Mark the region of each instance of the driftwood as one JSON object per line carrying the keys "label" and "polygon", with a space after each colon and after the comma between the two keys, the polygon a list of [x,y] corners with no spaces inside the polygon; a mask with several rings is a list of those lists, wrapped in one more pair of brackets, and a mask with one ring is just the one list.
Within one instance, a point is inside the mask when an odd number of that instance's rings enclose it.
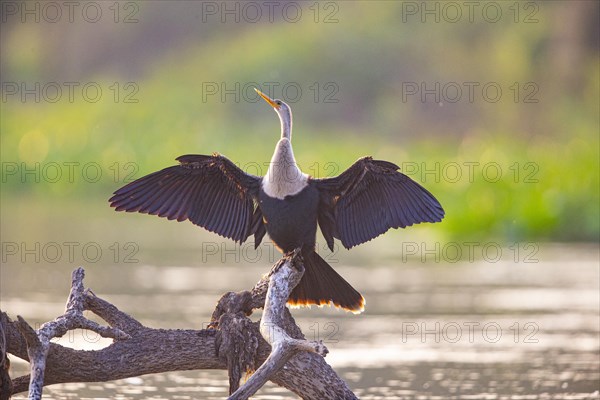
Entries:
{"label": "driftwood", "polygon": [[[246,399],[258,390],[269,380],[292,391],[304,399],[356,399],[355,395],[324,360],[327,350],[321,342],[307,342],[285,305],[290,292],[300,280],[304,271],[301,256],[294,251],[277,262],[269,274],[261,279],[252,290],[237,293],[229,292],[222,296],[215,309],[208,329],[196,330],[173,330],[148,328],[83,286],[84,270],[80,267],[73,272],[71,289],[65,313],[35,330],[20,316],[13,322],[4,312],[0,313],[0,400],[29,389],[29,399],[41,399],[43,385],[70,382],[100,382],[153,373],[182,370],[211,369],[228,369],[230,385],[230,399]],[[95,351],[74,350],[49,341],[54,337],[58,337],[75,328],[87,329],[114,340],[108,347]],[[7,353],[31,362],[31,374],[10,380],[7,373],[9,364]],[[85,318],[82,313],[89,310],[103,319],[109,326],[102,326]],[[254,309],[265,307],[261,321],[254,322],[248,318]],[[239,383],[243,373],[253,372],[241,388]]]}

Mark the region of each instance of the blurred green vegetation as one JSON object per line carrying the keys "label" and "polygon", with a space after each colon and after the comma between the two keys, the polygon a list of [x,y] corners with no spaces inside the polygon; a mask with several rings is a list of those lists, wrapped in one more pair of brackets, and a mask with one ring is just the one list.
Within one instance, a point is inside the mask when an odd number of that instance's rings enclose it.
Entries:
{"label": "blurred green vegetation", "polygon": [[[535,23],[516,23],[507,17],[496,23],[422,23],[418,18],[402,23],[402,4],[393,2],[340,2],[336,24],[317,24],[309,17],[294,23],[223,24],[218,21],[201,25],[179,3],[169,3],[170,13],[159,17],[165,2],[141,3],[140,22],[132,27],[88,33],[93,28],[80,25],[53,27],[55,36],[47,35],[45,24],[8,24],[3,27],[2,49],[3,82],[92,82],[99,84],[104,94],[97,103],[85,102],[76,88],[74,102],[63,96],[57,103],[24,101],[17,96],[5,96],[1,112],[2,198],[8,202],[37,198],[42,208],[49,198],[108,198],[130,172],[135,178],[170,165],[180,154],[220,152],[257,174],[256,164],[264,169],[280,132],[276,115],[250,92],[226,96],[206,96],[206,83],[224,84],[230,89],[248,83],[292,82],[302,87],[303,96],[294,104],[294,143],[297,160],[309,174],[324,176],[341,171],[365,154],[395,162],[439,198],[448,215],[443,222],[429,228],[439,236],[454,240],[547,241],[594,241],[599,239],[599,101],[598,38],[594,36],[594,2],[575,3],[579,10],[565,13],[568,2],[541,3]],[[499,102],[486,101],[477,90],[474,101],[438,102],[413,96],[403,101],[403,84],[425,82],[432,88],[434,83],[495,82],[504,90]],[[152,48],[154,37],[144,38],[158,18],[163,18],[162,30],[185,25],[171,36],[169,46],[157,47],[151,58],[132,55],[141,64],[126,73],[116,67],[132,62],[124,54],[126,46]],[[102,39],[83,43],[82,63],[96,61],[99,66],[74,70],[72,77],[61,75],[71,60],[60,41],[61,35],[78,38],[84,40],[96,35]],[[59,163],[63,176],[54,183],[43,177],[43,168],[54,177],[50,163]],[[103,176],[94,181],[95,167],[87,171],[93,176],[81,179],[82,168],[91,163],[99,166]],[[327,82],[336,85],[335,103],[324,102]],[[527,82],[535,85],[535,103],[524,102]],[[39,163],[41,182],[35,182],[35,174],[22,175],[24,168],[34,168]],[[76,163],[73,182],[66,178],[67,163]],[[511,87],[516,82],[521,91],[516,102]],[[135,88],[134,103],[123,102]],[[321,92],[316,98],[310,87],[316,83]],[[110,46],[121,49],[111,56]],[[569,17],[572,23],[556,23]],[[114,85],[120,89],[116,102]],[[126,39],[118,43],[117,33]]]}

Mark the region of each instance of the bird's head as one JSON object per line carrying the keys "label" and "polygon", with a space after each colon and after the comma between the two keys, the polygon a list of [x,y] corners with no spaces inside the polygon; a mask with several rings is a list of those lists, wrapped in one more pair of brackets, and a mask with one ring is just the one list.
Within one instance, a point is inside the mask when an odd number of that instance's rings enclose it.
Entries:
{"label": "bird's head", "polygon": [[268,96],[263,93],[259,90],[255,88],[255,90],[268,104],[272,106],[277,113],[280,119],[282,128],[282,138],[286,137],[291,140],[291,136],[292,116],[291,109],[288,104],[278,99],[272,99]]}

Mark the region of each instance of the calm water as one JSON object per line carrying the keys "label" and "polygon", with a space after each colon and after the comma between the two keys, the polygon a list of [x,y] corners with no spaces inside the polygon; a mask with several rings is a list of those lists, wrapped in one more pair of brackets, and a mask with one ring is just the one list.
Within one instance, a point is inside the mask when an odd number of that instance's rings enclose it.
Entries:
{"label": "calm water", "polygon": [[[335,254],[330,261],[367,298],[367,310],[359,316],[325,308],[293,310],[307,338],[324,340],[331,352],[326,358],[362,399],[600,399],[600,369],[599,264],[597,247],[547,245],[532,251],[519,244],[521,251],[505,247],[499,260],[489,252],[455,262],[449,250],[437,260],[431,255],[422,263],[420,251],[396,245],[394,236],[368,245],[366,249]],[[86,265],[85,260],[52,262],[49,246],[39,261],[9,257],[2,267],[2,307],[13,317],[20,313],[33,323],[46,321],[60,314],[65,304],[71,270],[79,263],[87,269],[86,286],[151,327],[198,328],[208,320],[216,301],[224,291],[249,289],[269,267],[271,254],[266,246],[262,248],[262,258],[255,260],[256,254],[243,247],[239,260],[233,251],[203,241],[201,257],[196,246],[184,244],[152,253],[143,248],[157,248],[142,243],[129,262],[124,262],[124,254],[117,254],[116,263],[111,262],[115,255],[110,245],[102,246],[105,256]],[[227,393],[227,374],[223,371],[191,371],[150,375],[106,383],[56,385],[45,388],[46,399],[223,399]],[[81,348],[99,348],[109,343],[80,331],[58,340],[63,344]],[[259,399],[296,398],[284,389],[269,384],[253,398]],[[13,376],[26,372],[27,365],[13,358]],[[118,242],[119,248],[127,253],[126,242]],[[403,260],[401,250],[412,255]]]}

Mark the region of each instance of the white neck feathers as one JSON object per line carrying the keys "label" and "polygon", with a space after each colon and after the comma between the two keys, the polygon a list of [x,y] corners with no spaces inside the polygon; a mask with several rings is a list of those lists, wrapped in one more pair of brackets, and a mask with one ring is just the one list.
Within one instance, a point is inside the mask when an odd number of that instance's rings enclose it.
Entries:
{"label": "white neck feathers", "polygon": [[286,138],[281,138],[277,144],[268,170],[262,181],[262,188],[267,195],[274,198],[283,199],[287,196],[297,194],[308,185],[308,175],[304,174],[299,168],[296,163],[290,140]]}

